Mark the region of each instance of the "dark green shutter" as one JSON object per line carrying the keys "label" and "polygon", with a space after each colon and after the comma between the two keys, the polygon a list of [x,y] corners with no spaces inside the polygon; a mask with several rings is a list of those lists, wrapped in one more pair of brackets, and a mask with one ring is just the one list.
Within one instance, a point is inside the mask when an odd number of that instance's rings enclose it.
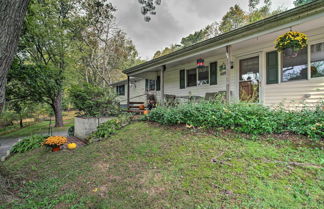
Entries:
{"label": "dark green shutter", "polygon": [[184,89],[185,87],[185,70],[180,70],[180,89]]}
{"label": "dark green shutter", "polygon": [[276,51],[271,51],[273,52],[268,52],[266,56],[266,65],[267,63],[266,74],[267,78],[266,79],[267,84],[274,84],[278,83],[278,52]]}
{"label": "dark green shutter", "polygon": [[210,85],[216,85],[217,83],[217,62],[212,62],[214,63],[210,63]]}
{"label": "dark green shutter", "polygon": [[125,85],[122,85],[121,88],[121,95],[125,96]]}
{"label": "dark green shutter", "polygon": [[149,87],[149,84],[148,79],[145,79],[145,91],[148,91]]}
{"label": "dark green shutter", "polygon": [[156,85],[156,91],[160,91],[160,85],[161,81],[160,76],[157,76]]}

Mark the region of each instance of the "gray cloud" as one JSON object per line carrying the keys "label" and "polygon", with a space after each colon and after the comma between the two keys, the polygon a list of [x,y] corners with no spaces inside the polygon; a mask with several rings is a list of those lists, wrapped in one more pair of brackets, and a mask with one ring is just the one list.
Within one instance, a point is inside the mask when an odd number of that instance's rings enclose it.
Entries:
{"label": "gray cloud", "polygon": [[[180,43],[181,38],[197,30],[199,30],[214,21],[219,21],[231,5],[238,4],[245,9],[247,9],[248,0],[162,0],[162,5],[157,8],[157,15],[152,17],[152,19],[149,23],[145,22],[143,17],[140,12],[140,5],[137,0],[111,0],[114,6],[118,9],[116,13],[117,21],[118,23],[133,41],[141,57],[146,58],[151,58],[155,51],[159,50],[174,43]],[[280,0],[272,0],[273,4],[273,9],[282,6],[289,8],[292,7],[293,0],[284,1]]]}

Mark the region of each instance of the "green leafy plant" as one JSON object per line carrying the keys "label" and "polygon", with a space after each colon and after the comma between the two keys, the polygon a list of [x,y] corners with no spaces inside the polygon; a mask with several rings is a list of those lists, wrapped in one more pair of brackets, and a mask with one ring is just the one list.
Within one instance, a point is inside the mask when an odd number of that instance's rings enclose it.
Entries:
{"label": "green leafy plant", "polygon": [[281,108],[275,109],[271,109],[262,105],[245,103],[233,104],[224,104],[216,101],[205,101],[198,103],[191,103],[185,104],[172,108],[159,107],[151,111],[145,118],[147,120],[156,122],[167,125],[185,124],[191,127],[214,128],[231,129],[241,133],[253,134],[257,135],[262,134],[267,134],[289,132],[307,136],[311,138],[324,138],[324,111],[319,107],[315,109],[308,109],[306,108],[300,111],[288,111]]}
{"label": "green leafy plant", "polygon": [[291,48],[298,51],[299,50],[305,48],[307,45],[307,41],[308,39],[306,35],[302,33],[298,32],[290,31],[278,37],[275,42],[275,47],[278,51],[282,51],[288,48]]}
{"label": "green leafy plant", "polygon": [[68,136],[74,136],[75,127],[73,126],[71,126],[68,130]]}
{"label": "green leafy plant", "polygon": [[96,116],[94,117],[102,116],[115,115],[119,113],[119,106],[117,101],[115,100],[116,96],[112,89],[108,88],[102,88],[85,83],[81,85],[73,85],[70,91],[71,100],[73,104],[83,115],[88,116]]}
{"label": "green leafy plant", "polygon": [[47,137],[48,136],[36,135],[32,135],[32,136],[24,138],[13,146],[11,149],[11,153],[23,153],[32,150],[36,148],[38,148],[42,146],[42,144]]}
{"label": "green leafy plant", "polygon": [[96,131],[92,133],[90,137],[88,138],[88,142],[90,143],[96,140],[99,140],[107,138],[112,135],[116,133],[116,131],[120,129],[126,125],[131,121],[132,115],[127,113],[126,114],[122,114],[120,115],[116,118],[109,120],[106,122],[99,125]]}

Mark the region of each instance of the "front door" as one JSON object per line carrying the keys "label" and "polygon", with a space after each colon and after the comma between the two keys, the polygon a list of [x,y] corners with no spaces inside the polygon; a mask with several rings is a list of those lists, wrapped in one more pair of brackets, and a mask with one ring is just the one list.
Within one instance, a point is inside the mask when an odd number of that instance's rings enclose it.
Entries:
{"label": "front door", "polygon": [[240,60],[239,83],[239,91],[240,101],[250,102],[254,102],[255,103],[259,101],[259,85],[260,81],[259,68],[259,56],[255,57]]}

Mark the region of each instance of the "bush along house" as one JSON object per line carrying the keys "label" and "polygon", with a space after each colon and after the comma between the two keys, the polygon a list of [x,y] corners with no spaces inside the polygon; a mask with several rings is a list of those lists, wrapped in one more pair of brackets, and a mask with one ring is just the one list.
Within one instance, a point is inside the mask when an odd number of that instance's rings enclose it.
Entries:
{"label": "bush along house", "polygon": [[[305,105],[312,106],[320,104],[324,99],[324,1],[315,1],[309,3],[220,35],[215,37],[136,66],[123,71],[128,77],[120,91],[127,105],[131,106],[133,101],[142,102],[148,102],[146,95],[153,95],[158,104],[164,104],[170,100],[177,101],[195,98],[205,98],[211,95],[221,94],[229,102],[247,101],[272,106],[282,104],[290,108],[300,107]],[[134,82],[137,78],[136,85],[137,90],[134,90]]]}

